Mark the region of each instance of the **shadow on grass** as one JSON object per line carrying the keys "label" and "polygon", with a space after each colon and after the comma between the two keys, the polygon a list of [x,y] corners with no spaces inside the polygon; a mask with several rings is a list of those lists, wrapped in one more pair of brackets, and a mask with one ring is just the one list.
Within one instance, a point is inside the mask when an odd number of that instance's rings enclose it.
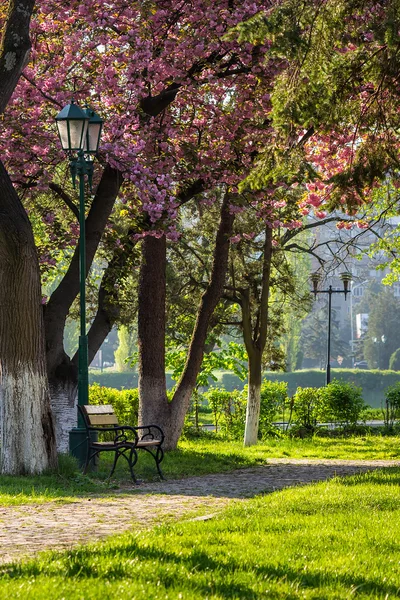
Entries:
{"label": "shadow on grass", "polygon": [[[242,453],[235,448],[233,454],[228,451],[189,448],[176,450],[166,453],[164,460],[161,464],[166,480],[160,483],[153,458],[144,452],[140,452],[134,474],[145,484],[137,486],[132,482],[126,461],[121,458],[111,481],[108,478],[112,463],[112,457],[104,454],[100,459],[98,470],[86,476],[68,464],[69,457],[62,458],[66,463],[59,474],[49,474],[33,477],[11,477],[3,476],[0,480],[0,504],[14,504],[69,497],[76,498],[89,495],[104,496],[114,495],[116,491],[131,494],[147,494],[153,491],[169,495],[173,494],[235,498],[246,498],[292,485],[327,479],[336,475],[343,476],[353,475],[357,470],[354,466],[346,465],[291,464],[289,469],[282,466],[267,466],[253,475],[249,484],[249,476],[244,469],[258,467],[266,464],[265,458]],[[204,480],[195,478],[186,483],[185,478],[209,474],[209,483],[205,485]],[[354,485],[359,482],[356,478],[344,480],[345,485]],[[374,475],[376,482],[379,483],[379,475]],[[183,479],[182,484],[174,481],[178,479]],[[400,484],[400,469],[397,481]],[[390,467],[391,473],[396,467]],[[5,499],[2,503],[1,494]]]}
{"label": "shadow on grass", "polygon": [[[42,577],[53,577],[62,574],[64,580],[74,580],[78,586],[79,580],[117,581],[131,579],[139,583],[143,581],[149,589],[153,586],[178,589],[183,597],[191,592],[196,591],[205,597],[212,593],[222,598],[240,598],[252,600],[260,597],[260,584],[264,581],[267,588],[269,582],[289,587],[293,593],[299,588],[321,590],[321,598],[324,597],[324,588],[333,589],[343,598],[352,595],[355,590],[370,594],[376,594],[380,597],[398,597],[399,588],[387,581],[377,581],[370,577],[349,573],[340,573],[332,567],[332,571],[304,570],[304,564],[297,568],[286,564],[272,564],[267,561],[262,565],[248,561],[244,563],[233,558],[229,547],[226,548],[227,559],[217,559],[205,550],[194,548],[188,551],[187,547],[178,546],[175,552],[161,549],[154,546],[147,546],[134,539],[116,547],[79,549],[68,553],[53,553],[46,555],[47,560],[39,563],[31,561],[27,563],[6,565],[0,571],[4,579],[26,579],[37,578],[38,586]],[[268,597],[282,598],[282,589],[275,591],[268,588]],[[223,551],[223,542],[220,543],[219,552]]]}

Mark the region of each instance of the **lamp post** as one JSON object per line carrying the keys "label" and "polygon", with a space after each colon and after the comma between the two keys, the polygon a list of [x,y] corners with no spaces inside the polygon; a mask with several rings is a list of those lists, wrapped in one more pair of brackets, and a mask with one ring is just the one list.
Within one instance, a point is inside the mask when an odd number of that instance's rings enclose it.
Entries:
{"label": "lamp post", "polygon": [[[86,248],[85,225],[85,182],[86,176],[91,190],[91,186],[94,167],[89,155],[96,155],[100,140],[103,122],[99,116],[92,110],[88,108],[83,110],[73,102],[63,108],[56,117],[56,122],[62,147],[70,159],[70,168],[74,189],[76,184],[76,177],[79,181],[79,223],[80,227],[79,242],[79,272],[80,294],[80,320],[78,386],[78,406],[88,404],[89,397],[88,388],[88,340],[86,332]],[[81,416],[78,410],[77,424],[78,426],[70,431],[69,440],[69,452],[76,457],[80,464],[84,464],[86,452],[86,435]]]}
{"label": "lamp post", "polygon": [[372,338],[373,343],[377,345],[377,356],[378,354],[377,368],[380,369],[381,367],[381,344],[385,344],[386,340],[386,337],[387,336],[383,335],[379,338],[375,337]]}
{"label": "lamp post", "polygon": [[348,293],[350,293],[349,286],[352,279],[351,273],[347,272],[341,273],[340,277],[343,283],[343,290],[334,290],[330,284],[328,290],[319,290],[318,288],[321,278],[321,274],[317,272],[312,274],[310,278],[313,285],[312,291],[316,300],[317,294],[323,293],[328,294],[328,325],[327,348],[326,384],[328,385],[331,380],[330,353],[331,343],[331,316],[332,298],[332,294],[337,293],[344,293],[346,299]]}
{"label": "lamp post", "polygon": [[[353,307],[353,301],[352,299],[354,295],[353,293],[350,297],[350,310],[351,332],[351,341],[350,341],[352,356],[352,367],[354,368],[355,359],[354,354],[354,328]],[[354,290],[368,283],[368,280],[364,281],[352,286],[352,290],[354,293]]]}

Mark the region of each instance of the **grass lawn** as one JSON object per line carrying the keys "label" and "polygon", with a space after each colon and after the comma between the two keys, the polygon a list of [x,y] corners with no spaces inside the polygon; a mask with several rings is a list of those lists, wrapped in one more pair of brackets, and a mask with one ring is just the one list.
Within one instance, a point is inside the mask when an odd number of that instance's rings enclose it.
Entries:
{"label": "grass lawn", "polygon": [[39,555],[36,559],[19,565],[13,564],[1,568],[0,598],[32,600],[62,600],[127,598],[136,600],[169,599],[283,599],[392,599],[400,596],[400,541],[396,525],[400,518],[400,470],[392,468],[352,478],[285,490],[236,504],[214,519],[166,525],[144,532],[121,535],[105,542],[85,546],[73,551]]}
{"label": "grass lawn", "polygon": [[[266,464],[269,458],[284,457],[300,458],[377,459],[400,459],[400,438],[388,436],[371,436],[336,439],[322,438],[304,439],[272,439],[245,449],[241,442],[230,442],[219,439],[207,438],[180,441],[178,450],[167,453],[162,466],[166,478],[169,479],[220,472]],[[115,475],[110,483],[106,479],[111,468],[110,457],[101,458],[98,472],[85,477],[76,471],[70,461],[63,458],[59,474],[52,474],[35,477],[0,477],[0,505],[34,503],[57,500],[65,503],[78,496],[99,495],[113,495],[120,482],[131,481],[126,461],[120,459]],[[155,466],[153,460],[143,453],[139,453],[139,461],[135,470],[139,478],[146,480],[157,480]]]}

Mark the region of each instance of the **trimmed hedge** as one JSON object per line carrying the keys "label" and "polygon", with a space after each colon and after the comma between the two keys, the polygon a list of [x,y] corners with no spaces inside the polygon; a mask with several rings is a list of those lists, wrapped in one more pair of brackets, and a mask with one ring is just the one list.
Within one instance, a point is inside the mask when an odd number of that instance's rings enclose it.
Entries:
{"label": "trimmed hedge", "polygon": [[[138,387],[138,374],[133,372],[110,372],[104,371],[101,373],[100,371],[90,370],[89,373],[89,384],[97,384],[101,386],[120,390],[123,389],[133,389]],[[170,374],[166,373],[167,385],[167,389],[171,389],[175,384],[176,382],[172,380]]]}
{"label": "trimmed hedge", "polygon": [[[358,387],[362,387],[362,394],[364,402],[373,407],[378,408],[385,404],[385,389],[390,386],[400,382],[400,373],[393,371],[365,370],[348,369],[331,369],[331,378],[348,383],[354,384]],[[298,387],[306,388],[313,387],[319,388],[325,386],[325,371],[314,369],[308,369],[289,373],[275,372],[267,372],[263,374],[268,381],[287,382],[288,386],[288,394],[292,396]],[[241,381],[237,376],[229,372],[221,372],[219,379],[219,385],[229,391],[236,389],[242,390],[246,382]]]}
{"label": "trimmed hedge", "polygon": [[119,423],[122,425],[136,426],[138,422],[139,395],[137,389],[123,390],[119,390],[112,388],[103,387],[97,384],[89,385],[89,403],[95,405],[105,405],[110,404],[113,408]]}

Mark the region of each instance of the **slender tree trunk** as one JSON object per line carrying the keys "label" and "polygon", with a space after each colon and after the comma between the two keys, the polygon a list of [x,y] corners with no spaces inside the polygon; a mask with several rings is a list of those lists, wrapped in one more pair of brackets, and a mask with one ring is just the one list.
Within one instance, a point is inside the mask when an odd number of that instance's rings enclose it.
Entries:
{"label": "slender tree trunk", "polygon": [[140,399],[139,420],[141,424],[155,423],[162,427],[166,436],[165,449],[174,449],[182,432],[184,421],[189,405],[191,395],[196,385],[197,376],[201,367],[210,319],[222,295],[227,269],[230,243],[229,239],[232,234],[234,216],[230,211],[231,197],[226,193],[221,208],[221,217],[215,245],[211,278],[200,304],[185,367],[171,403],[167,401],[165,382],[165,279],[166,251],[162,241],[149,237],[144,240],[142,270],[140,279],[138,325],[139,349],[139,395]]}
{"label": "slender tree trunk", "polygon": [[1,472],[9,474],[39,473],[46,469],[55,467],[57,462],[54,428],[50,408],[50,399],[47,379],[39,266],[32,231],[29,221],[2,163],[0,163],[0,304],[2,313],[0,323],[0,365],[1,369],[0,402],[1,443]]}
{"label": "slender tree trunk", "polygon": [[262,353],[258,350],[254,350],[249,356],[248,389],[248,395],[246,411],[246,420],[244,440],[244,445],[247,446],[257,444],[261,399],[262,364]]}
{"label": "slender tree trunk", "polygon": [[249,365],[248,380],[248,399],[246,411],[246,420],[244,438],[244,445],[249,446],[257,443],[261,400],[262,360],[267,338],[268,318],[268,308],[271,268],[272,254],[272,229],[267,226],[265,230],[265,238],[263,254],[263,263],[261,293],[253,324],[252,319],[251,299],[249,290],[243,290],[241,294],[241,300],[243,331],[243,336],[248,356]]}

